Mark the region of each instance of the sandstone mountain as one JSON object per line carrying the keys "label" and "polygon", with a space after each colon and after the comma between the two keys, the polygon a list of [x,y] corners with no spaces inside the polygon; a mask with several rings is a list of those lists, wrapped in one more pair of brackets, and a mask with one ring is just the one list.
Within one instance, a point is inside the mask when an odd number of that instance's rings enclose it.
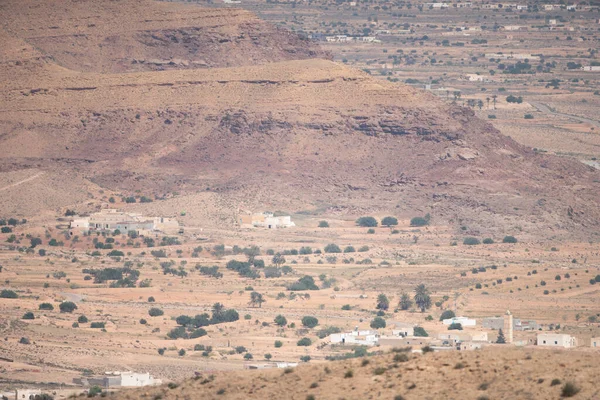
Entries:
{"label": "sandstone mountain", "polygon": [[[90,187],[127,194],[138,190],[147,194],[200,193],[222,205],[216,212],[229,215],[238,207],[333,213],[391,212],[408,215],[430,212],[438,222],[469,226],[470,233],[515,231],[590,235],[600,221],[600,173],[589,167],[570,160],[538,154],[512,141],[467,109],[443,102],[427,92],[373,78],[367,74],[333,62],[315,44],[263,22],[244,10],[203,8],[197,6],[141,0],[102,1],[80,0],[61,1],[7,0],[1,3],[0,55],[0,143],[4,149],[0,157],[0,188],[12,201],[2,204],[0,214],[16,213],[24,216],[88,201]],[[35,174],[40,176],[26,184],[14,185]]]}

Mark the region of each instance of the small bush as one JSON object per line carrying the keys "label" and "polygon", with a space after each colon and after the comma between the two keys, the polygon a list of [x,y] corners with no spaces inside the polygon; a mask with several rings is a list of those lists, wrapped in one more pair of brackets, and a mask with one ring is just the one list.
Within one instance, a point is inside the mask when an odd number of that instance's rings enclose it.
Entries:
{"label": "small bush", "polygon": [[513,243],[513,244],[518,242],[518,240],[513,236],[505,236],[503,239],[503,243]]}
{"label": "small bush", "polygon": [[561,383],[560,379],[555,378],[555,379],[552,380],[550,386],[554,386],[562,384]]}
{"label": "small bush", "polygon": [[342,252],[341,248],[337,245],[332,243],[325,246],[324,251],[326,253],[340,253]]}
{"label": "small bush", "polygon": [[427,226],[429,223],[429,222],[426,218],[420,217],[413,217],[410,222],[410,226],[417,227]]}
{"label": "small bush", "polygon": [[466,245],[479,245],[480,243],[479,239],[478,239],[474,237],[466,237],[465,239],[464,237],[463,244]]}
{"label": "small bush", "polygon": [[361,217],[356,220],[356,224],[361,227],[377,227],[378,225],[378,221],[373,217],[368,216],[366,217]]}
{"label": "small bush", "polygon": [[104,329],[105,327],[105,323],[103,322],[93,322],[90,324],[90,328],[99,329]]}
{"label": "small bush", "polygon": [[278,340],[277,339],[274,343],[274,347],[277,348],[281,348],[283,346],[283,342],[282,342]]}
{"label": "small bush", "polygon": [[579,393],[581,389],[571,382],[566,382],[562,389],[561,396],[564,397],[572,397]]}
{"label": "small bush", "polygon": [[327,228],[329,227],[329,223],[327,221],[323,220],[319,222],[318,227],[321,228]]}
{"label": "small bush", "polygon": [[13,299],[17,299],[18,297],[17,293],[11,290],[5,289],[0,292],[0,298]]}
{"label": "small bush", "polygon": [[39,306],[39,310],[47,310],[51,311],[54,310],[54,306],[50,303],[41,303]]}
{"label": "small bush", "polygon": [[374,375],[381,375],[383,374],[388,370],[384,367],[378,367],[373,370]]}
{"label": "small bush", "polygon": [[347,370],[344,375],[344,378],[352,378],[354,376],[353,371],[353,370],[349,369],[351,370]]}
{"label": "small bush", "polygon": [[86,323],[88,322],[88,318],[84,315],[82,315],[78,317],[78,323]]}
{"label": "small bush", "polygon": [[155,317],[164,315],[164,311],[162,309],[156,308],[155,307],[150,309],[149,309],[148,313],[151,317]]}
{"label": "small bush", "polygon": [[484,238],[486,239],[483,239],[482,243],[485,244],[492,244],[494,243],[493,239],[489,238]]}
{"label": "small bush", "polygon": [[60,311],[60,312],[65,313],[71,313],[75,310],[77,309],[77,305],[75,303],[68,301],[64,302],[63,302],[59,305]]}
{"label": "small bush", "polygon": [[297,346],[309,346],[312,344],[312,340],[310,338],[304,337],[297,342]]}
{"label": "small bush", "polygon": [[35,319],[33,312],[27,312],[23,315],[22,319],[27,320],[31,320]]}
{"label": "small bush", "polygon": [[319,322],[317,318],[310,316],[306,316],[302,318],[302,325],[309,328],[313,328],[318,325]]}

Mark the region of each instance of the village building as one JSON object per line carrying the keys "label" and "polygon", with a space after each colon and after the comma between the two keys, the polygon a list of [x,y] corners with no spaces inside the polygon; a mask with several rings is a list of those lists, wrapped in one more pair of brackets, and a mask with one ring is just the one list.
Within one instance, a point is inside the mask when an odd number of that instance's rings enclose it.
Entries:
{"label": "village building", "polygon": [[294,227],[295,223],[291,221],[291,216],[276,216],[272,213],[266,212],[261,213],[247,214],[239,216],[239,222],[241,226],[246,227],[260,227],[270,229]]}
{"label": "village building", "polygon": [[[536,321],[532,320],[522,320],[517,318],[513,318],[513,331],[521,331],[538,330],[539,326]],[[505,317],[490,317],[488,318],[484,318],[482,322],[482,327],[487,329],[496,330],[502,329],[505,330],[505,324],[504,326]]]}
{"label": "village building", "polygon": [[476,320],[474,319],[470,319],[466,317],[454,317],[449,319],[445,319],[442,321],[444,325],[461,324],[463,327],[476,326]]}
{"label": "village building", "polygon": [[329,337],[330,342],[333,344],[338,344],[347,345],[345,344],[356,345],[373,346],[378,344],[379,336],[378,332],[369,330],[359,331],[361,330],[355,330],[351,332],[331,334]]}
{"label": "village building", "polygon": [[414,336],[414,326],[415,325],[406,323],[398,322],[391,322],[390,325],[393,325],[392,330],[392,336],[410,337]]}
{"label": "village building", "polygon": [[596,337],[591,339],[591,347],[594,348],[600,349],[600,337]]}
{"label": "village building", "polygon": [[179,232],[180,226],[177,220],[173,218],[155,217],[146,217],[141,214],[124,212],[114,209],[104,209],[99,212],[91,214],[87,217],[79,217],[72,220],[69,227],[73,230],[90,231],[113,231],[118,230],[125,234],[129,232],[135,232],[140,235],[148,235],[155,234],[160,232],[172,234]]}
{"label": "village building", "polygon": [[129,371],[125,372],[116,371],[114,372],[106,372],[105,376],[74,379],[74,383],[86,386],[98,386],[103,388],[124,387],[138,387],[158,385],[162,384],[162,380],[153,378],[149,373],[137,373]]}
{"label": "village building", "polygon": [[473,332],[450,331],[438,334],[438,339],[442,341],[444,344],[454,346],[462,342],[488,342],[488,337],[487,332]]}
{"label": "village building", "polygon": [[483,348],[484,344],[484,342],[464,341],[462,342],[457,343],[457,350],[465,351],[472,350],[477,350]]}
{"label": "village building", "polygon": [[541,333],[537,335],[537,345],[540,346],[554,347],[571,348],[577,346],[577,342],[576,338],[571,336],[567,334],[547,333]]}

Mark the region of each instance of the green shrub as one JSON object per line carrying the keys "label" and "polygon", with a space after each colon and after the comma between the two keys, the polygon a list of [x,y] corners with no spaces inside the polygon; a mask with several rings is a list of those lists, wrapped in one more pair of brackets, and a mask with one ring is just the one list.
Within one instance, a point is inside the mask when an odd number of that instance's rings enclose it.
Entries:
{"label": "green shrub", "polygon": [[483,239],[482,243],[485,244],[493,244],[494,242],[494,240],[490,238],[487,238]]}
{"label": "green shrub", "polygon": [[319,322],[318,319],[312,316],[304,316],[301,321],[303,326],[310,328],[313,328],[318,325]]}
{"label": "green shrub", "polygon": [[274,347],[277,348],[281,348],[283,346],[283,342],[282,342],[278,340],[277,339],[274,343]]}
{"label": "green shrub", "polygon": [[0,292],[0,298],[13,299],[17,299],[18,297],[17,293],[12,290],[6,289],[5,289]]}
{"label": "green shrub", "polygon": [[287,325],[287,319],[282,315],[277,315],[274,319],[275,324],[282,327]]}
{"label": "green shrub", "polygon": [[340,253],[342,252],[341,248],[337,245],[332,243],[333,244],[329,244],[324,247],[324,252],[327,253]]}
{"label": "green shrub", "polygon": [[519,241],[513,236],[505,236],[503,239],[503,243],[516,243]]}
{"label": "green shrub", "polygon": [[388,226],[386,227],[394,226],[398,225],[398,221],[397,218],[391,216],[387,216],[382,219],[381,224],[383,226]]}
{"label": "green shrub", "polygon": [[74,303],[70,301],[65,301],[60,304],[59,307],[61,313],[71,313],[75,310],[77,309],[77,305]]}
{"label": "green shrub", "polygon": [[386,326],[386,322],[383,318],[379,317],[376,317],[371,321],[370,326],[370,327],[374,329],[385,328]]}
{"label": "green shrub", "polygon": [[421,327],[415,327],[414,330],[414,336],[417,337],[427,337],[429,336],[427,332]]}
{"label": "green shrub", "polygon": [[27,320],[31,320],[35,319],[33,312],[26,312],[22,317],[22,319]]}
{"label": "green shrub", "polygon": [[365,217],[361,217],[356,220],[356,224],[361,227],[376,227],[378,226],[378,222],[374,217],[366,216]]}
{"label": "green shrub", "polygon": [[439,320],[442,321],[445,319],[448,319],[453,318],[456,316],[454,312],[451,310],[445,310],[441,315]]}
{"label": "green shrub", "polygon": [[304,337],[297,342],[297,346],[309,346],[312,344],[312,340],[310,338],[306,337]]}
{"label": "green shrub", "polygon": [[84,315],[82,315],[78,317],[78,323],[86,323],[88,322],[88,318]]}
{"label": "green shrub", "polygon": [[425,218],[421,217],[413,217],[410,222],[410,226],[417,227],[427,226],[429,224],[429,220]]}
{"label": "green shrub", "polygon": [[466,237],[465,239],[464,237],[463,244],[466,245],[479,245],[480,243],[479,239],[472,237]]}
{"label": "green shrub", "polygon": [[581,389],[571,382],[566,382],[564,386],[562,387],[561,396],[564,397],[572,397],[579,393]]}
{"label": "green shrub", "polygon": [[155,317],[164,315],[164,311],[159,308],[154,307],[154,308],[149,309],[148,313],[151,317]]}
{"label": "green shrub", "polygon": [[39,310],[47,310],[51,311],[54,310],[54,306],[50,303],[41,303],[39,306]]}
{"label": "green shrub", "polygon": [[329,227],[329,223],[327,221],[323,220],[319,222],[318,227],[321,228],[327,228]]}
{"label": "green shrub", "polygon": [[105,323],[103,322],[91,322],[90,324],[90,328],[99,329],[104,329],[105,327]]}

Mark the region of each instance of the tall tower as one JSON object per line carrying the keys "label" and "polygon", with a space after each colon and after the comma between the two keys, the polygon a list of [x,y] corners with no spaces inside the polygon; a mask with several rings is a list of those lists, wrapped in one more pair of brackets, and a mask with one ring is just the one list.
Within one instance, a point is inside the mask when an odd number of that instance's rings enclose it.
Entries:
{"label": "tall tower", "polygon": [[503,331],[505,338],[506,343],[512,343],[513,341],[513,317],[510,311],[508,309],[504,317],[504,327]]}

